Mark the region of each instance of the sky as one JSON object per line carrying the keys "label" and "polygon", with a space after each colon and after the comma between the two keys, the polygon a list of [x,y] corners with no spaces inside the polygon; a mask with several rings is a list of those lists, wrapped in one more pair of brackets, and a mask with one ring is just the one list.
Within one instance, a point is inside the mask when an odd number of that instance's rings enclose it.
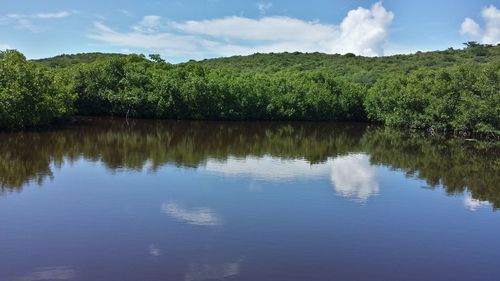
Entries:
{"label": "sky", "polygon": [[159,54],[170,62],[180,62],[192,59],[198,60],[208,58],[276,52],[295,52],[352,53],[365,56],[379,56],[462,47],[462,42],[473,41],[488,44],[500,44],[500,0],[421,0],[417,1],[397,0],[372,1],[366,0],[318,0],[300,1],[278,0],[241,0],[192,0],[174,1],[144,0],[140,1],[128,0],[115,1],[107,0],[0,0],[0,49],[16,49],[22,52],[29,58],[44,58],[66,53],[98,52]]}

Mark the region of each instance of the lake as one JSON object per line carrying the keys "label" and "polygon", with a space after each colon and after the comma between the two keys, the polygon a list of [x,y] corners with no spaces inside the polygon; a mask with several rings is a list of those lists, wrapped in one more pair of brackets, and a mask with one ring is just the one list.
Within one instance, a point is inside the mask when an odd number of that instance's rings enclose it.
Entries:
{"label": "lake", "polygon": [[399,132],[374,125],[348,123],[212,122],[131,120],[104,118],[85,118],[80,124],[54,129],[31,132],[0,132],[0,281],[69,280],[115,281],[156,280],[260,280],[499,280],[500,276],[500,191],[500,152],[498,144]]}

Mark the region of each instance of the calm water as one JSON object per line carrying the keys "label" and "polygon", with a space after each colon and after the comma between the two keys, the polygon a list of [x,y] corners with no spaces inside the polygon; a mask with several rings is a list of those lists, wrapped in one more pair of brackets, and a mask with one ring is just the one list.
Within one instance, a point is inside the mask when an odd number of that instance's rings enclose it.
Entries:
{"label": "calm water", "polygon": [[500,207],[500,151],[496,145],[403,134],[381,128],[354,124],[304,123],[241,123],[189,122],[92,119],[82,125],[50,131],[0,134],[0,281],[69,280],[115,281],[158,280],[260,280],[500,280],[500,213],[495,210]]}

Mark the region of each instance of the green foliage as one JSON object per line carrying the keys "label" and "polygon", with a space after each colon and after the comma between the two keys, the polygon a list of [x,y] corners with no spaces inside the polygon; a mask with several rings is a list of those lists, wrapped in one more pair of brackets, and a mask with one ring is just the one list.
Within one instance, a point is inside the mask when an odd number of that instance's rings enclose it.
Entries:
{"label": "green foliage", "polygon": [[164,59],[163,60],[159,54],[150,54],[149,57],[151,60],[159,63],[165,63],[166,61]]}
{"label": "green foliage", "polygon": [[500,122],[500,60],[483,65],[466,64],[447,69],[426,71],[421,70],[409,75],[399,75],[392,77],[387,77],[378,81],[370,90],[365,103],[369,118],[393,126],[446,131],[454,131],[467,134],[474,133],[482,133],[499,134]]}
{"label": "green foliage", "polygon": [[[241,56],[172,65],[167,63],[157,54],[150,55],[148,60],[144,55],[90,54],[64,55],[34,62],[18,59],[1,60],[4,66],[2,90],[4,98],[1,127],[18,128],[48,123],[72,112],[81,115],[106,115],[153,118],[235,120],[334,120],[379,122],[392,126],[464,133],[499,134],[500,104],[499,75],[500,47],[468,42],[463,50],[449,49],[445,51],[375,58],[359,57],[352,54],[338,55],[290,53]],[[58,105],[48,105],[44,98],[51,97]],[[6,100],[26,97],[17,103]],[[16,68],[26,70],[16,76]],[[18,83],[27,83],[23,88]],[[22,103],[32,103],[27,107]],[[46,113],[49,109],[55,112]]]}
{"label": "green foliage", "polygon": [[128,55],[120,54],[116,54],[94,53],[83,53],[81,54],[75,54],[71,55],[65,54],[49,58],[37,60],[37,62],[45,66],[53,68],[64,68],[77,65],[86,63],[90,63],[105,59],[126,57]]}
{"label": "green foliage", "polygon": [[80,66],[74,70],[75,91],[78,95],[76,106],[79,113],[87,115],[102,115],[109,114],[121,116],[152,117],[182,119],[218,119],[241,120],[245,119],[292,120],[364,120],[363,100],[365,91],[363,87],[326,73],[312,71],[300,73],[279,74],[270,76],[257,73],[236,73],[223,69],[214,69],[195,63],[190,63],[177,66],[140,61],[132,62],[128,59],[112,59]]}
{"label": "green foliage", "polygon": [[56,120],[67,116],[72,113],[72,102],[74,97],[66,86],[61,76],[48,72],[34,63],[28,62],[22,54],[16,51],[0,52],[0,128],[21,128],[46,125]]}

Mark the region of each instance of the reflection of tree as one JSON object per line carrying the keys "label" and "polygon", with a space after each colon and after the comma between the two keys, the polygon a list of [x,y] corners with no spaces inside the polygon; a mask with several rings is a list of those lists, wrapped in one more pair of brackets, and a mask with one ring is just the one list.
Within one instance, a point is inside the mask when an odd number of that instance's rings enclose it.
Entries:
{"label": "reflection of tree", "polygon": [[81,157],[91,161],[101,161],[110,169],[141,169],[147,165],[153,170],[165,164],[171,164],[187,167],[196,167],[210,158],[225,160],[229,156],[243,157],[249,155],[258,156],[271,155],[289,159],[303,158],[312,163],[325,162],[329,156],[346,153],[356,146],[356,142],[360,139],[364,130],[364,125],[335,125],[323,123],[262,123],[166,121],[148,121],[134,120],[127,123],[123,120],[96,119],[82,126],[58,130],[9,134],[0,134],[0,186],[4,189],[20,188],[28,181],[40,181],[51,174],[51,165],[60,165],[64,161],[73,161]]}
{"label": "reflection of tree", "polygon": [[500,179],[500,148],[497,143],[468,142],[461,139],[449,139],[433,137],[425,137],[401,133],[388,129],[379,129],[377,130],[368,130],[365,134],[361,143],[363,148],[370,154],[372,164],[379,164],[405,171],[409,177],[415,177],[425,180],[432,188],[442,184],[449,194],[457,194],[469,190],[474,199],[491,202],[495,208],[500,208],[500,187],[498,183]]}
{"label": "reflection of tree", "polygon": [[50,167],[50,162],[57,162],[55,152],[40,134],[35,135],[29,134],[15,133],[17,134],[0,135],[0,186],[2,190],[5,188],[21,188],[26,182],[31,181],[41,184],[44,178],[53,176]]}
{"label": "reflection of tree", "polygon": [[95,119],[86,125],[57,130],[34,132],[0,134],[0,187],[4,190],[20,189],[28,182],[40,182],[51,175],[51,167],[60,165],[65,161],[74,161],[81,157],[91,161],[102,161],[110,170],[125,169],[141,169],[147,166],[153,171],[166,164],[188,167],[196,167],[204,163],[208,158],[225,160],[230,156],[238,157],[270,155],[287,159],[305,159],[313,164],[326,161],[330,157],[344,155],[350,152],[365,152],[370,155],[372,163],[379,164],[406,171],[409,176],[416,176],[427,181],[432,187],[442,183],[449,193],[458,193],[469,189],[474,199],[492,202],[496,208],[500,207],[500,189],[498,185],[500,170],[499,145],[486,145],[482,143],[470,143],[456,139],[449,140],[409,135],[377,127],[367,129],[364,125],[320,123],[263,123],[164,121],[150,121],[134,120],[127,123],[123,120]]}

